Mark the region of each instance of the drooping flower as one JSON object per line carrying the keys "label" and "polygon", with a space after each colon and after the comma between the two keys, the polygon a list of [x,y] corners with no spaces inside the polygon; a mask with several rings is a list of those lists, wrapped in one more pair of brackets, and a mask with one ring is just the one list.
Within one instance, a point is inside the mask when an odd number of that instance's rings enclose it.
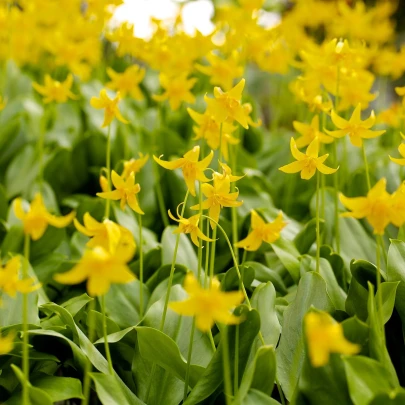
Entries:
{"label": "drooping flower", "polygon": [[116,118],[123,123],[127,124],[128,122],[122,115],[118,108],[118,104],[121,98],[120,94],[118,91],[114,99],[110,99],[107,93],[106,89],[102,89],[99,94],[99,98],[93,96],[90,101],[91,107],[98,109],[104,109],[104,120],[101,128],[106,127],[112,122],[114,118]]}
{"label": "drooping flower", "polygon": [[31,292],[36,290],[41,287],[41,283],[36,283],[34,279],[30,277],[24,279],[20,279],[19,275],[19,271],[21,266],[21,261],[19,256],[14,256],[3,266],[0,265],[0,290],[8,295],[13,298],[15,297],[17,292],[24,294],[27,294]]}
{"label": "drooping flower", "polygon": [[178,168],[182,168],[183,175],[188,189],[191,195],[196,196],[195,185],[196,180],[203,182],[207,182],[210,180],[205,176],[204,172],[208,167],[213,157],[213,151],[203,159],[200,161],[198,161],[200,152],[200,146],[195,146],[194,148],[183,155],[183,157],[173,161],[164,161],[157,157],[153,156],[154,160],[161,166],[169,170],[174,170]]}
{"label": "drooping flower", "polygon": [[68,99],[76,99],[79,97],[71,92],[71,88],[73,83],[73,75],[69,74],[65,81],[61,82],[52,79],[50,75],[46,73],[44,81],[44,86],[34,82],[32,84],[35,90],[45,98],[43,100],[45,104],[52,102],[63,103],[68,102]]}
{"label": "drooping flower", "polygon": [[141,188],[139,184],[135,184],[135,177],[134,173],[131,173],[128,178],[124,180],[124,178],[116,173],[113,169],[111,175],[112,184],[113,184],[116,190],[97,193],[97,197],[98,196],[105,199],[120,200],[120,207],[123,211],[127,203],[136,213],[140,214],[144,214],[139,205],[136,195],[140,192]]}
{"label": "drooping flower", "polygon": [[220,291],[220,282],[215,278],[212,282],[210,288],[206,289],[202,288],[194,275],[190,272],[186,276],[184,283],[184,287],[189,296],[186,300],[178,302],[170,302],[169,307],[174,311],[182,315],[189,316],[195,316],[197,327],[203,332],[208,332],[213,326],[216,321],[227,325],[240,323],[242,319],[232,314],[230,311],[243,301],[243,294],[241,291],[227,292]]}
{"label": "drooping flower", "polygon": [[329,361],[330,353],[336,353],[350,355],[357,354],[360,350],[360,346],[347,340],[344,335],[342,325],[334,320],[330,315],[325,312],[318,313],[316,312],[310,312],[304,317],[305,331],[308,347],[308,353],[310,361],[313,367],[321,367],[326,365]]}
{"label": "drooping flower", "polygon": [[386,190],[386,179],[382,178],[370,189],[366,197],[362,197],[348,198],[341,194],[340,196],[340,200],[343,205],[351,211],[341,214],[344,217],[351,217],[359,219],[366,218],[373,228],[374,230],[374,234],[383,235],[386,227],[390,222],[393,213],[392,212],[391,204],[392,202],[390,194]]}
{"label": "drooping flower", "polygon": [[287,165],[281,167],[278,169],[286,173],[294,173],[301,172],[301,178],[307,180],[313,177],[317,170],[324,174],[331,174],[336,172],[339,168],[333,169],[323,164],[329,155],[328,153],[318,158],[319,148],[319,142],[316,137],[309,145],[305,154],[299,151],[294,138],[291,138],[290,145],[291,152],[296,161]]}
{"label": "drooping flower", "polygon": [[56,274],[54,277],[57,282],[70,285],[79,284],[87,279],[87,290],[90,296],[101,296],[107,293],[112,283],[124,284],[133,281],[135,277],[126,264],[133,256],[133,252],[127,251],[123,251],[111,253],[99,245],[93,249],[86,250],[80,262],[70,270],[64,273]]}
{"label": "drooping flower", "polygon": [[28,212],[24,212],[22,199],[17,197],[14,201],[14,210],[16,217],[23,222],[24,233],[30,235],[33,241],[41,238],[49,225],[59,228],[63,228],[69,225],[75,216],[75,212],[73,211],[69,214],[62,217],[58,217],[49,213],[44,204],[41,194],[37,193],[30,205]]}
{"label": "drooping flower", "polygon": [[295,129],[301,136],[296,139],[296,144],[299,149],[308,145],[317,137],[320,143],[331,144],[334,140],[333,138],[323,133],[319,129],[319,115],[315,115],[312,120],[310,124],[303,123],[296,121],[292,122]]}
{"label": "drooping flower", "polygon": [[141,89],[139,88],[139,84],[143,79],[145,75],[145,69],[136,64],[127,68],[123,73],[119,73],[108,67],[107,69],[107,73],[111,80],[111,81],[106,84],[106,87],[112,90],[117,91],[121,94],[123,98],[128,95],[137,100],[141,100],[144,98]]}
{"label": "drooping flower", "polygon": [[217,87],[214,88],[214,99],[205,96],[204,99],[207,104],[207,112],[213,116],[218,123],[222,123],[227,120],[231,121],[235,120],[240,123],[246,130],[248,127],[247,117],[244,109],[241,103],[242,94],[245,84],[245,79],[243,79],[228,92],[224,92],[221,88]]}
{"label": "drooping flower", "polygon": [[359,103],[352,114],[350,120],[346,120],[337,115],[335,111],[332,109],[331,117],[333,122],[338,129],[339,130],[332,131],[324,130],[327,134],[336,138],[340,138],[348,135],[352,144],[357,147],[361,147],[363,143],[363,139],[375,138],[387,132],[384,130],[375,131],[370,129],[374,126],[376,119],[374,112],[372,110],[370,117],[362,122],[361,117],[361,106]]}
{"label": "drooping flower", "polygon": [[263,219],[259,215],[256,211],[252,210],[251,213],[251,226],[252,230],[246,238],[242,240],[235,244],[236,248],[237,247],[243,248],[248,251],[255,251],[259,249],[263,242],[272,243],[279,239],[281,230],[286,226],[286,222],[283,221],[283,216],[281,212],[278,215],[274,221],[269,223],[265,223]]}
{"label": "drooping flower", "polygon": [[144,167],[147,162],[149,158],[149,155],[144,155],[141,153],[139,153],[139,158],[137,159],[131,159],[127,161],[124,162],[124,168],[122,173],[122,177],[125,179],[129,177],[131,173],[137,174]]}
{"label": "drooping flower", "polygon": [[176,219],[169,210],[168,213],[170,218],[175,221],[179,223],[179,227],[172,234],[178,234],[182,233],[186,234],[190,234],[192,241],[198,248],[199,245],[199,239],[209,242],[213,242],[213,239],[208,238],[199,228],[200,215],[198,214],[193,216],[189,218],[185,218],[179,215]]}
{"label": "drooping flower", "polygon": [[0,355],[4,355],[7,354],[13,350],[14,346],[15,333],[11,332],[6,336],[0,336]]}

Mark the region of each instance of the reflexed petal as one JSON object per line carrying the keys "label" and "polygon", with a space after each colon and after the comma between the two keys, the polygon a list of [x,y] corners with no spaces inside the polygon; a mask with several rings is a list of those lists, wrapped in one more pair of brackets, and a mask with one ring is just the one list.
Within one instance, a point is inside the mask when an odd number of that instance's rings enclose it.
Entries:
{"label": "reflexed petal", "polygon": [[356,107],[352,114],[352,115],[349,122],[351,123],[349,124],[357,125],[361,124],[361,104],[359,103]]}
{"label": "reflexed petal", "polygon": [[316,168],[315,164],[313,167],[312,165],[310,166],[304,167],[301,172],[301,178],[307,180],[311,179],[314,175],[316,172]]}
{"label": "reflexed petal", "polygon": [[333,168],[331,168],[321,163],[319,164],[317,164],[317,168],[321,173],[326,174],[332,174],[336,172],[339,168],[339,167],[335,169]]}
{"label": "reflexed petal", "polygon": [[346,120],[337,115],[335,111],[333,110],[332,109],[331,116],[332,121],[336,127],[342,130],[343,129],[348,128],[350,124],[349,121]]}
{"label": "reflexed petal", "polygon": [[405,158],[405,144],[403,143],[401,143],[398,148],[398,150],[401,155],[401,156]]}
{"label": "reflexed petal", "polygon": [[109,291],[110,285],[110,280],[106,279],[106,278],[99,275],[95,276],[94,275],[90,277],[89,278],[87,282],[87,290],[89,295],[93,297],[96,296],[100,296],[104,295]]}
{"label": "reflexed petal", "polygon": [[105,108],[105,106],[106,106],[104,101],[98,98],[93,96],[90,101],[90,103],[93,108],[100,109]]}
{"label": "reflexed petal", "polygon": [[[209,212],[209,216],[213,221],[210,221],[212,229],[214,229],[216,226],[216,221],[218,224],[219,220],[220,213],[221,207],[218,205],[214,205],[210,207]],[[215,222],[213,222],[214,220]]]}
{"label": "reflexed petal", "polygon": [[385,130],[374,131],[370,130],[365,130],[364,132],[362,131],[360,135],[363,138],[369,139],[378,137],[379,136],[380,136],[386,132]]}
{"label": "reflexed petal", "polygon": [[139,214],[143,215],[144,213],[140,207],[136,197],[135,195],[131,195],[127,197],[127,202],[131,209],[132,209]]}
{"label": "reflexed petal", "polygon": [[387,182],[385,178],[381,178],[370,190],[368,193],[368,197],[373,198],[373,199],[376,198],[383,197],[386,192],[386,184]]}
{"label": "reflexed petal", "polygon": [[290,149],[293,156],[296,160],[300,161],[306,159],[307,157],[305,154],[299,151],[295,141],[294,138],[291,138],[290,143]]}
{"label": "reflexed petal", "polygon": [[33,241],[39,240],[42,237],[46,230],[48,226],[47,222],[44,220],[34,226],[30,226],[30,227],[24,225],[24,229],[25,233],[30,235]]}
{"label": "reflexed petal", "polygon": [[95,194],[98,196],[105,199],[117,200],[121,199],[121,194],[120,190],[113,190],[115,191],[106,192],[102,192]]}
{"label": "reflexed petal", "polygon": [[352,145],[358,147],[362,147],[363,143],[363,141],[361,137],[359,136],[350,136],[349,138]]}
{"label": "reflexed petal", "polygon": [[228,96],[233,98],[237,100],[239,100],[242,98],[242,94],[245,84],[245,79],[241,79],[239,83],[235,85],[232,89],[227,92]]}
{"label": "reflexed petal", "polygon": [[405,166],[405,158],[394,158],[390,156],[389,155],[390,160],[402,166]]}
{"label": "reflexed petal", "polygon": [[235,246],[242,248],[243,248],[248,251],[255,251],[259,249],[262,243],[262,238],[258,237],[257,233],[253,230],[247,237],[240,241],[235,244]]}
{"label": "reflexed petal", "polygon": [[72,212],[65,216],[59,217],[47,213],[45,217],[49,224],[53,226],[58,228],[62,228],[68,226],[72,221],[76,215],[75,211],[72,211]]}
{"label": "reflexed petal", "polygon": [[286,173],[290,174],[299,172],[302,170],[303,170],[305,163],[304,161],[297,161],[281,167],[280,166],[279,170],[285,173]]}
{"label": "reflexed petal", "polygon": [[370,117],[362,122],[362,126],[367,129],[371,128],[375,123],[376,121],[376,119],[374,111],[371,111]]}
{"label": "reflexed petal", "polygon": [[254,210],[252,210],[251,213],[251,225],[252,229],[255,229],[261,226],[265,225],[265,223],[261,216]]}
{"label": "reflexed petal", "polygon": [[23,209],[22,199],[20,198],[16,198],[13,203],[14,213],[18,219],[23,220],[26,216],[26,214],[24,210]]}
{"label": "reflexed petal", "polygon": [[123,178],[117,173],[113,170],[112,169],[111,175],[111,179],[113,184],[116,189],[121,189],[125,188],[126,184]]}
{"label": "reflexed petal", "polygon": [[153,157],[156,163],[165,168],[165,169],[172,170],[182,167],[186,162],[187,161],[183,158],[178,159],[173,161],[164,161],[154,156]]}
{"label": "reflexed petal", "polygon": [[78,284],[82,282],[87,279],[88,275],[88,272],[85,265],[79,264],[75,266],[70,270],[64,273],[60,273],[55,275],[54,278],[56,281],[62,284]]}
{"label": "reflexed petal", "polygon": [[192,300],[188,299],[186,299],[186,300],[178,302],[170,302],[169,304],[169,308],[171,309],[175,312],[181,315],[190,316],[194,316],[196,311],[194,305],[192,305]]}
{"label": "reflexed petal", "polygon": [[331,131],[325,129],[324,131],[330,136],[336,138],[341,138],[347,135],[348,134],[348,130],[344,129],[341,130]]}
{"label": "reflexed petal", "polygon": [[316,158],[318,157],[319,149],[319,142],[318,138],[315,138],[309,145],[306,151],[306,154],[307,156]]}
{"label": "reflexed petal", "polygon": [[126,265],[115,265],[112,270],[109,274],[109,281],[112,283],[118,283],[123,284],[128,283],[135,280],[136,278],[134,275]]}

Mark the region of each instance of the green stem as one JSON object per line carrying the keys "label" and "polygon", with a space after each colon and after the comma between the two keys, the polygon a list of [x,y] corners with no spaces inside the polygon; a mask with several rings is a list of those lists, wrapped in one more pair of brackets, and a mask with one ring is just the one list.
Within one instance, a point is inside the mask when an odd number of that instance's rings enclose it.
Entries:
{"label": "green stem", "polygon": [[47,127],[47,123],[49,114],[49,108],[46,106],[44,106],[44,111],[43,116],[40,123],[40,131],[37,145],[38,149],[38,176],[39,192],[42,193],[43,185],[43,174],[44,168],[43,161],[44,155],[45,139]]}
{"label": "green stem", "polygon": [[140,299],[139,310],[140,319],[144,318],[143,317],[144,309],[143,289],[144,269],[143,248],[143,241],[142,220],[142,215],[138,214],[139,236],[139,258],[140,262],[139,273],[139,282],[140,280],[139,295]]}
{"label": "green stem", "polygon": [[[111,123],[108,127],[107,138],[106,159],[107,180],[108,188],[108,192],[110,192],[112,188],[111,183]],[[108,220],[110,216],[110,212],[111,200],[110,199],[106,199],[105,213],[104,217]]]}
{"label": "green stem", "polygon": [[320,238],[320,227],[319,206],[319,195],[320,177],[320,173],[321,172],[317,171],[317,175],[316,194],[316,246],[317,244],[316,251],[316,272],[319,273],[320,257],[320,247],[321,243]]}
{"label": "green stem", "polygon": [[[339,194],[339,190],[338,186],[339,182],[338,171],[336,171],[333,176],[334,188],[334,217],[335,233],[336,251],[339,256],[340,254],[340,234],[339,213],[339,200],[338,196]],[[333,149],[334,159],[335,165],[337,162],[337,147],[336,142],[337,141],[333,142],[334,147]]]}
{"label": "green stem", "polygon": [[383,317],[383,306],[381,286],[381,280],[380,257],[380,249],[382,248],[381,244],[381,240],[382,238],[379,234],[376,239],[377,239],[376,260],[377,271],[376,273],[377,295],[377,299],[379,310],[378,309],[380,328],[381,328],[382,340],[382,345],[384,348],[386,343],[385,340],[385,331]]}
{"label": "green stem", "polygon": [[229,351],[228,332],[228,328],[225,324],[221,335],[223,352],[223,363],[224,385],[224,392],[227,405],[230,405],[232,401],[232,388],[231,379],[230,364]]}
{"label": "green stem", "polygon": [[239,324],[236,324],[235,331],[235,346],[234,367],[234,390],[235,396],[237,395],[239,387],[239,349],[240,331]]}
{"label": "green stem", "polygon": [[[23,363],[22,365],[24,378],[23,389],[23,405],[30,405],[29,394],[29,351],[28,328],[28,293],[22,293],[22,311],[23,333]],[[24,258],[25,258],[22,271],[22,279],[25,280],[28,278],[28,269],[30,254],[30,238],[29,234],[26,234],[24,240]]]}
{"label": "green stem", "polygon": [[220,163],[222,159],[222,145],[223,129],[223,125],[221,122],[220,127],[219,143],[218,156],[218,172],[220,169]]}
{"label": "green stem", "polygon": [[[177,234],[171,267],[168,283],[167,291],[166,294],[164,307],[160,326],[160,330],[163,331],[164,326],[166,318],[169,300],[170,296],[170,292],[173,282],[174,273],[175,269],[175,266],[180,239],[181,233]],[[189,193],[189,190],[187,190],[184,200],[181,213],[181,217],[185,216],[184,215],[185,210]]]}
{"label": "green stem", "polygon": [[165,227],[169,226],[169,221],[165,204],[161,187],[159,171],[159,169],[156,162],[153,162],[152,166],[154,171],[155,179],[155,188],[157,199],[159,209],[160,213],[164,226]]}
{"label": "green stem", "polygon": [[112,363],[111,355],[109,345],[107,338],[107,320],[105,308],[105,297],[106,296],[102,295],[100,301],[101,301],[101,305],[103,320],[103,334],[105,349],[108,366],[110,375],[114,376],[114,371]]}
{"label": "green stem", "polygon": [[372,189],[371,188],[371,184],[370,179],[369,169],[366,152],[365,149],[365,143],[363,140],[362,147],[362,153],[365,167],[367,184],[368,190]]}
{"label": "green stem", "polygon": [[[232,240],[236,258],[239,263],[239,250],[236,246],[236,245],[238,241],[238,224],[237,207],[232,207],[231,209],[232,231]],[[236,170],[236,153],[232,155],[232,171],[235,172]],[[231,192],[235,192],[236,190],[235,184],[233,181],[231,184]],[[238,145],[235,145],[235,150],[237,146]]]}
{"label": "green stem", "polygon": [[213,230],[212,237],[213,241],[211,243],[211,252],[210,261],[209,274],[210,278],[209,285],[211,288],[214,275],[215,256],[216,248],[217,232],[217,228],[216,226]]}
{"label": "green stem", "polygon": [[184,389],[183,402],[183,403],[186,401],[188,392],[189,385],[190,371],[192,353],[194,340],[195,324],[196,324],[195,317],[193,319],[192,326],[190,334],[189,347],[188,349],[187,364]]}
{"label": "green stem", "polygon": [[[83,394],[84,398],[81,403],[84,405],[88,405],[90,400],[90,374],[92,369],[92,365],[91,361],[87,358],[84,372],[83,389]],[[94,339],[94,315],[92,312],[95,308],[95,299],[93,299],[89,302],[88,313],[88,337],[90,342],[92,343]]]}
{"label": "green stem", "polygon": [[[205,269],[204,280],[204,288],[207,288],[208,284],[207,282],[209,269],[210,248],[210,244],[208,241],[206,244]],[[206,233],[207,237],[210,237],[210,221],[207,221],[207,226]],[[201,216],[201,220],[203,217],[204,216]]]}
{"label": "green stem", "polygon": [[[203,243],[202,239],[199,240],[198,253],[198,263],[197,274],[198,282],[201,283],[202,260],[202,255]],[[202,218],[202,184],[200,181],[199,184],[199,228],[202,233],[203,231],[203,226],[204,218]],[[207,242],[207,246],[208,244],[210,242]]]}
{"label": "green stem", "polygon": [[242,258],[241,264],[243,265],[245,263],[247,256],[247,250],[245,249],[243,253]]}

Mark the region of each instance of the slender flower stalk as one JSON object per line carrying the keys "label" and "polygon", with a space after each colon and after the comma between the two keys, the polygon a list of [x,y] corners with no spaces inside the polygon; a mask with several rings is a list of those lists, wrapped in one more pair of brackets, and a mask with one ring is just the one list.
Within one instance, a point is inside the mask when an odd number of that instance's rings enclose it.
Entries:
{"label": "slender flower stalk", "polygon": [[229,347],[228,334],[228,327],[224,325],[221,335],[223,354],[223,364],[224,386],[224,390],[226,405],[231,405],[233,397],[232,392],[231,374],[230,367]]}
{"label": "slender flower stalk", "polygon": [[[111,122],[108,126],[107,139],[106,158],[107,180],[107,185],[108,187],[107,192],[111,192],[112,188],[111,179]],[[105,212],[105,216],[104,214],[105,219],[109,219],[110,215],[110,211],[111,201],[112,200],[108,199],[106,201]]]}
{"label": "slender flower stalk", "polygon": [[[92,370],[92,364],[89,358],[87,359],[84,372],[83,389],[83,396],[82,405],[88,405],[90,398],[90,374]],[[91,343],[93,343],[94,337],[95,328],[94,321],[95,321],[93,312],[95,308],[95,299],[93,299],[89,302],[88,311],[88,338]]]}
{"label": "slender flower stalk", "polygon": [[140,303],[139,310],[140,319],[142,319],[144,312],[143,284],[144,272],[143,246],[143,241],[142,220],[142,215],[138,214],[139,236],[139,259],[140,263],[139,272],[139,279],[140,283],[139,294]]}
{"label": "slender flower stalk", "polygon": [[[29,352],[28,329],[28,292],[23,292],[22,297],[23,301],[22,306],[23,334],[23,372],[24,376],[23,393],[23,405],[30,405],[29,394]],[[30,236],[27,232],[24,239],[24,260],[22,276],[25,281],[28,277],[28,270],[30,254]]]}
{"label": "slender flower stalk", "polygon": [[114,376],[114,370],[113,368],[111,355],[108,341],[107,336],[107,320],[105,306],[105,294],[100,297],[101,304],[101,308],[103,317],[103,334],[105,349],[108,366],[110,375]]}
{"label": "slender flower stalk", "polygon": [[319,190],[320,186],[320,173],[318,170],[317,174],[316,195],[316,243],[317,247],[316,254],[316,272],[319,273],[320,261],[320,247],[321,243],[320,234],[320,194]]}

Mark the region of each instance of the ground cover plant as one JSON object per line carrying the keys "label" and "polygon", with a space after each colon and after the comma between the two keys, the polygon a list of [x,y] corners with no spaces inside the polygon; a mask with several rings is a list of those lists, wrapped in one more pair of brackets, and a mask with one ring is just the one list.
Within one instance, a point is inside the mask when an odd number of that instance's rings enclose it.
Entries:
{"label": "ground cover plant", "polygon": [[[181,12],[174,21],[153,20],[153,34],[147,38],[136,37],[131,23],[112,24],[112,17],[121,0],[0,0],[0,295],[0,403],[8,405],[95,404],[141,405],[213,404],[240,405],[307,404],[387,405],[405,403],[405,184],[403,180],[405,161],[405,88],[401,79],[405,71],[405,51],[400,39],[401,6],[394,2],[296,0],[292,2],[249,0],[215,2],[212,34],[186,31]],[[266,24],[269,10],[281,17],[277,25]]]}

